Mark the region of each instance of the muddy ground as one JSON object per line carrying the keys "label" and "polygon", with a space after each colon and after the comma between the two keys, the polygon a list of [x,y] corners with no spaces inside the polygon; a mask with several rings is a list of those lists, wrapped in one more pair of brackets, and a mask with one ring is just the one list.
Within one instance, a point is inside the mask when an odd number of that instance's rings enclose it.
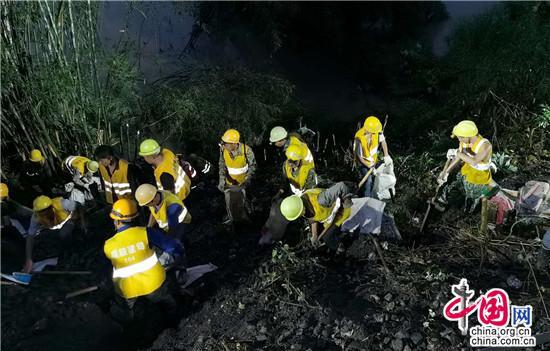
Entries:
{"label": "muddy ground", "polygon": [[[133,324],[122,326],[111,318],[108,311],[113,295],[110,279],[111,265],[102,255],[102,241],[111,234],[104,213],[96,213],[90,220],[92,237],[83,242],[74,253],[63,258],[56,270],[91,270],[93,274],[80,276],[58,276],[36,275],[30,287],[2,285],[2,347],[6,350],[266,350],[452,350],[467,349],[468,339],[460,335],[456,324],[442,318],[442,306],[451,298],[450,286],[467,277],[471,288],[477,291],[498,287],[507,289],[514,305],[532,304],[534,312],[533,334],[550,331],[550,322],[546,316],[534,279],[544,289],[541,293],[550,308],[550,278],[549,271],[531,270],[527,261],[535,263],[539,248],[534,239],[542,227],[529,226],[512,235],[505,244],[483,244],[468,235],[476,233],[477,219],[455,209],[442,214],[435,213],[425,234],[420,235],[414,221],[425,209],[424,194],[416,194],[402,186],[398,191],[403,194],[396,204],[387,205],[396,217],[404,240],[399,243],[381,243],[391,273],[385,273],[369,238],[346,234],[342,239],[345,250],[337,254],[329,253],[326,248],[312,249],[305,237],[303,222],[291,225],[283,243],[266,248],[258,247],[259,230],[267,215],[270,190],[258,189],[255,193],[256,214],[252,223],[233,230],[220,224],[224,212],[221,194],[211,184],[195,191],[189,204],[194,223],[189,233],[191,243],[188,249],[190,265],[212,263],[219,267],[184,291],[172,289],[180,305],[180,322],[170,323],[158,308],[142,301],[136,305],[136,318]],[[19,257],[3,243],[2,272],[10,272],[20,267]],[[69,292],[93,285],[100,287],[97,291],[70,299],[63,298]],[[498,242],[506,237],[508,228],[500,228],[488,239]],[[522,282],[520,288],[512,288],[506,283],[512,275]],[[402,211],[404,202],[409,202],[406,213]],[[517,244],[520,240],[526,243],[523,248]]]}

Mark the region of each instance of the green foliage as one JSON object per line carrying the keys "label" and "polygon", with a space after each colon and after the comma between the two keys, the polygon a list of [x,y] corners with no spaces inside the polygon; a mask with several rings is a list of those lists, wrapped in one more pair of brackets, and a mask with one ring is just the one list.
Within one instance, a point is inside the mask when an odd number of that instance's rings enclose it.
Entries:
{"label": "green foliage", "polygon": [[514,173],[518,171],[518,168],[512,162],[512,157],[509,155],[505,153],[500,153],[496,152],[498,153],[493,154],[492,161],[497,167],[498,171],[501,171],[505,173]]}
{"label": "green foliage", "polygon": [[229,128],[237,129],[246,143],[252,146],[259,144],[264,140],[269,127],[286,114],[291,113],[293,86],[286,81],[272,75],[256,73],[243,68],[206,65],[191,63],[186,70],[164,80],[153,88],[145,104],[147,111],[141,125],[145,126],[145,134],[162,135],[164,139],[178,142],[183,139],[184,143],[196,150],[213,156],[217,149],[217,145],[223,132]]}
{"label": "green foliage", "polygon": [[129,117],[137,102],[136,85],[137,74],[121,55],[109,60],[98,49],[95,29],[98,9],[97,4],[81,2],[49,2],[41,0],[36,2],[2,2],[2,54],[2,155],[7,158],[17,156],[25,159],[32,148],[40,148],[53,169],[58,169],[62,158],[70,154],[91,154],[94,146],[100,143],[117,143],[117,138],[111,134],[111,129],[118,130],[121,118]]}

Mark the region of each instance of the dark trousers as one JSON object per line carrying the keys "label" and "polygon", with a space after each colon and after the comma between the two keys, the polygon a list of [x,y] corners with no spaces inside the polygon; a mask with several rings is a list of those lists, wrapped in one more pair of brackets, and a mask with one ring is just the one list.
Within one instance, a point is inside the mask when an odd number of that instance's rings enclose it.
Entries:
{"label": "dark trousers", "polygon": [[[363,186],[363,197],[374,197],[372,196],[373,184],[373,177],[375,177],[371,174]],[[359,170],[360,171],[361,179],[369,172],[371,168],[362,166]]]}

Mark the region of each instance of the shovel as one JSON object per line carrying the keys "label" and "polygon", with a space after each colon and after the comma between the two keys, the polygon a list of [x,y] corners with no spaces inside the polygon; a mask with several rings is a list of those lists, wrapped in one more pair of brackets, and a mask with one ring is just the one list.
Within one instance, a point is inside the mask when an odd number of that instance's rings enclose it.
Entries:
{"label": "shovel", "polygon": [[424,229],[431,210],[433,204],[438,210],[441,210],[437,204],[435,202],[441,186],[446,183],[441,183],[443,184],[438,185],[436,189],[435,194],[429,201],[428,199],[428,207],[423,218],[423,220],[421,224],[420,231],[422,233]]}

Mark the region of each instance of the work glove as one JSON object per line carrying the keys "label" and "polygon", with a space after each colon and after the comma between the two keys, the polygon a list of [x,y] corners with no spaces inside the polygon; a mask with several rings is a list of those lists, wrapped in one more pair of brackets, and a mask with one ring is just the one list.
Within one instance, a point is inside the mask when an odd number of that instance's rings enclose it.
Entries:
{"label": "work glove", "polygon": [[217,187],[220,190],[218,191],[224,192],[225,190],[225,183],[224,181],[220,181]]}
{"label": "work glove", "polygon": [[393,161],[391,157],[389,155],[384,157],[384,163],[386,166],[390,166],[393,165]]}
{"label": "work glove", "polygon": [[457,157],[458,149],[449,149],[447,152],[447,159],[450,160],[455,159]]}
{"label": "work glove", "polygon": [[445,173],[442,172],[437,179],[437,182],[440,186],[446,183],[448,178],[448,173],[445,172]]}

